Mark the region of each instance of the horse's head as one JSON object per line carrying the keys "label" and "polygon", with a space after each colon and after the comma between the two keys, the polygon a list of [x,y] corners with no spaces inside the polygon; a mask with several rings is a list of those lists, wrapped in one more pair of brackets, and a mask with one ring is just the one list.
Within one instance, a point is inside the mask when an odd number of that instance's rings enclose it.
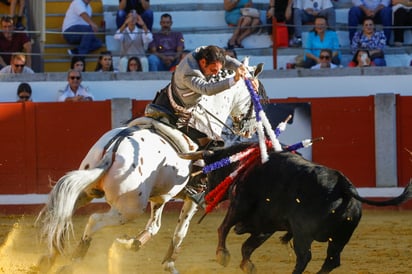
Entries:
{"label": "horse's head", "polygon": [[[221,136],[224,129],[225,131],[224,135],[232,135],[228,137],[233,140],[233,134],[249,138],[256,131],[256,124],[255,113],[249,91],[244,81],[239,81],[228,90],[212,96],[202,96],[197,109],[198,114],[205,131],[209,131],[209,136]],[[250,73],[249,77],[256,77],[262,70],[263,64],[253,67],[248,66],[248,58],[244,63]],[[209,81],[219,81],[227,77],[232,77],[234,72],[226,70],[223,70]],[[260,97],[267,99],[266,94],[262,83],[260,83],[258,93],[262,96]],[[227,130],[228,127],[232,129]]]}

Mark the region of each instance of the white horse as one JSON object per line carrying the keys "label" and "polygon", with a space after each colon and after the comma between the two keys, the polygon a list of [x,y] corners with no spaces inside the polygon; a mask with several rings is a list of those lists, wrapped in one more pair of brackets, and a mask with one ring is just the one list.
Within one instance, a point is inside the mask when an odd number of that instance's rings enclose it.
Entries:
{"label": "white horse", "polygon": [[[189,179],[191,162],[185,159],[181,159],[172,145],[163,137],[159,135],[151,129],[138,126],[114,128],[103,135],[92,147],[80,165],[79,169],[68,173],[57,182],[49,195],[49,200],[39,215],[38,222],[42,222],[42,235],[47,239],[49,254],[41,258],[37,267],[42,272],[47,272],[52,266],[57,256],[65,252],[66,243],[73,231],[72,216],[76,209],[87,204],[94,198],[104,197],[111,208],[107,213],[96,213],[91,215],[85,228],[78,247],[72,255],[72,259],[80,259],[84,257],[90,244],[93,234],[104,227],[124,224],[134,219],[144,212],[149,201],[151,208],[151,215],[144,230],[136,237],[117,239],[123,245],[136,250],[152,237],[157,234],[161,226],[161,216],[165,203],[180,194],[184,201],[182,210],[168,251],[163,262],[165,270],[171,273],[178,273],[174,263],[177,256],[176,252],[186,235],[190,221],[197,210],[197,205],[184,195],[184,188]],[[251,100],[245,83],[239,81],[232,88],[214,96],[205,97],[201,100],[199,113],[204,119],[203,123],[212,129],[213,134],[219,136],[222,131],[223,124],[217,120],[226,121],[230,115],[233,120],[239,121],[246,113],[250,114]]]}

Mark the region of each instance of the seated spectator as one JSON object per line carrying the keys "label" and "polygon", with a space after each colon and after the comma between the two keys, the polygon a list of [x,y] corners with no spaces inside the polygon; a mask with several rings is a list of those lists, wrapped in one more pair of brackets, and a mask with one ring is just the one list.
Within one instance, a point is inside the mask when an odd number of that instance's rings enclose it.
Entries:
{"label": "seated spectator", "polygon": [[334,8],[330,0],[296,0],[295,4],[293,8],[293,20],[295,28],[294,33],[294,38],[290,41],[289,45],[293,47],[300,47],[302,44],[302,25],[306,23],[314,23],[316,18],[319,16],[325,17],[330,27],[335,28],[336,22],[336,13]]}
{"label": "seated spectator", "polygon": [[0,43],[0,68],[10,65],[11,55],[16,52],[24,52],[27,56],[25,64],[26,66],[31,67],[31,60],[32,46],[30,38],[28,37],[26,33],[20,33],[14,32],[14,22],[12,18],[7,16],[1,18],[1,22]]}
{"label": "seated spectator", "polygon": [[149,67],[149,71],[168,71],[179,63],[181,54],[184,49],[184,43],[183,34],[180,32],[175,32],[171,30],[172,23],[172,18],[170,14],[165,13],[161,15],[160,22],[161,30],[158,32],[153,34],[153,41],[149,45],[149,50],[150,54],[148,57]]}
{"label": "seated spectator", "polygon": [[6,73],[13,74],[19,74],[23,73],[24,74],[33,74],[34,72],[32,69],[26,66],[26,56],[22,53],[16,53],[12,55],[11,61],[11,65],[6,66],[1,69],[0,72],[6,74]]}
{"label": "seated spectator", "polygon": [[1,0],[0,2],[2,2],[7,5],[10,6],[10,17],[13,18],[14,18],[16,14],[16,9],[18,4],[19,9],[18,10],[17,18],[15,26],[16,30],[20,30],[19,31],[26,29],[25,28],[23,24],[23,18],[25,6],[25,0]]}
{"label": "seated spectator", "polygon": [[352,0],[353,7],[351,7],[349,11],[348,17],[349,37],[351,43],[355,33],[359,24],[364,21],[365,18],[371,18],[375,23],[379,23],[383,25],[386,41],[389,42],[390,40],[392,21],[392,9],[390,5],[390,0]]}
{"label": "seated spectator", "polygon": [[[150,0],[119,0],[119,9],[116,15],[116,22],[117,28],[120,28],[124,23],[127,17],[130,12],[135,11],[142,19],[149,30],[152,31],[153,21],[153,12],[150,8]],[[142,28],[143,26],[139,24],[139,27]]]}
{"label": "seated spectator", "polygon": [[376,31],[373,20],[370,18],[365,18],[363,22],[362,30],[356,32],[352,40],[351,47],[353,55],[358,49],[363,49],[368,50],[372,60],[376,66],[386,66],[386,62],[384,58],[384,48],[386,44],[386,38],[383,31]]}
{"label": "seated spectator", "polygon": [[412,27],[412,2],[403,0],[392,0],[393,22],[394,30],[393,28],[394,36],[394,46],[403,46],[404,38],[404,32],[405,28],[402,28],[406,26]]}
{"label": "seated spectator", "polygon": [[64,90],[59,92],[63,93],[58,97],[58,101],[61,102],[65,102],[72,101],[70,102],[89,101],[93,101],[94,99],[92,95],[88,92],[88,90],[81,85],[82,79],[82,75],[80,71],[76,70],[69,70],[67,78],[68,83]]}
{"label": "seated spectator", "polygon": [[116,72],[118,71],[114,69],[113,62],[112,53],[109,51],[104,51],[102,52],[101,52],[96,65],[95,71],[98,72]]}
{"label": "seated spectator", "polygon": [[142,66],[139,58],[137,57],[131,57],[128,59],[127,68],[127,72],[133,72],[142,71]]}
{"label": "seated spectator", "polygon": [[304,62],[303,67],[310,68],[315,65],[320,63],[321,60],[319,58],[321,49],[330,49],[332,52],[332,63],[336,65],[340,65],[340,60],[339,41],[336,32],[333,30],[328,29],[327,21],[325,17],[321,16],[317,16],[315,20],[315,26],[313,30],[309,32],[304,48]]}
{"label": "seated spectator", "polygon": [[360,50],[357,50],[353,57],[351,61],[348,65],[348,67],[364,67],[375,66],[374,62],[372,61],[368,50],[358,49]]}
{"label": "seated spectator", "polygon": [[65,15],[62,28],[64,38],[69,44],[73,45],[77,45],[77,47],[72,49],[68,49],[69,56],[70,55],[78,54],[83,56],[93,51],[98,49],[102,46],[102,42],[96,37],[95,33],[98,32],[98,26],[92,19],[92,9],[90,4],[89,4],[91,0],[73,0],[70,5]]}
{"label": "seated spectator", "polygon": [[273,17],[275,17],[276,21],[280,23],[284,23],[289,26],[287,27],[288,33],[288,37],[292,37],[294,29],[292,26],[293,24],[292,12],[293,0],[270,0],[269,8],[268,9],[266,15],[266,24],[271,26],[268,29],[268,33],[272,38],[272,27]]}
{"label": "seated spectator", "polygon": [[86,67],[85,58],[82,56],[73,56],[71,59],[70,69],[78,70],[79,71],[84,72],[86,71]]}
{"label": "seated spectator", "polygon": [[169,69],[170,72],[174,72],[177,66],[186,56],[187,55],[192,51],[188,50],[183,50],[181,54],[179,59],[179,63],[178,64],[174,66]]}
{"label": "seated spectator", "polygon": [[332,60],[332,51],[329,49],[323,49],[320,51],[319,60],[320,60],[319,63],[311,67],[311,69],[323,69],[325,68],[332,69],[339,67],[337,66],[331,62]]}
{"label": "seated spectator", "polygon": [[31,86],[27,83],[20,83],[17,89],[17,102],[23,102],[32,101],[31,95],[32,97],[32,91]]}
{"label": "seated spectator", "polygon": [[246,15],[242,15],[242,8],[252,8],[253,4],[251,0],[240,0],[238,1],[224,0],[225,18],[226,22],[230,25],[237,26],[228,42],[227,47],[230,49],[237,47],[243,47],[241,43],[242,40],[257,30],[257,26],[261,24],[260,17],[255,17]]}
{"label": "seated spectator", "polygon": [[[149,44],[153,39],[153,35],[146,26],[141,17],[137,14],[131,12],[124,23],[116,32],[113,39],[120,41],[121,50],[120,53],[121,57],[119,63],[119,71],[124,73],[127,69],[127,64],[129,56],[137,56],[141,59],[140,63],[145,65],[146,71],[148,71],[148,62],[145,54]],[[137,25],[141,25],[143,27],[138,29]]]}

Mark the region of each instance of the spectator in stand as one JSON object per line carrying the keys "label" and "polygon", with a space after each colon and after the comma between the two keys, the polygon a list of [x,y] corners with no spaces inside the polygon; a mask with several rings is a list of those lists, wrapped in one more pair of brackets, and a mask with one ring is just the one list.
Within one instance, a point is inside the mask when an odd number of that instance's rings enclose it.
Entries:
{"label": "spectator in stand", "polygon": [[192,52],[189,50],[183,50],[181,54],[179,59],[179,63],[178,64],[174,66],[169,69],[170,72],[174,72],[177,66],[186,56],[187,55]]}
{"label": "spectator in stand", "polygon": [[81,56],[73,56],[71,59],[70,69],[79,70],[77,71],[85,72],[86,68],[85,58]]}
{"label": "spectator in stand", "polygon": [[372,61],[371,60],[370,54],[368,50],[358,49],[360,50],[357,50],[353,57],[351,61],[348,65],[348,67],[364,67],[375,66],[374,62]]}
{"label": "spectator in stand", "polygon": [[127,64],[127,72],[135,72],[142,71],[142,66],[138,57],[130,57]]}
{"label": "spectator in stand", "polygon": [[92,8],[90,4],[91,0],[73,0],[68,9],[65,15],[62,28],[63,32],[63,37],[69,44],[73,45],[77,45],[77,47],[72,49],[68,49],[68,54],[71,55],[78,54],[83,56],[93,51],[98,49],[102,46],[102,42],[96,37],[95,33],[98,32],[98,26],[92,19]]}
{"label": "spectator in stand", "polygon": [[2,68],[0,71],[0,73],[9,74],[22,74],[20,73],[27,74],[33,74],[34,72],[32,69],[26,66],[26,56],[22,53],[16,53],[12,55],[11,60],[11,64]]}
{"label": "spectator in stand", "polygon": [[149,67],[149,71],[168,71],[179,63],[181,54],[184,49],[184,40],[182,32],[175,32],[171,30],[172,23],[172,16],[167,13],[161,15],[160,23],[161,29],[158,33],[153,33],[153,41],[149,45],[149,50],[150,54],[148,57]]}
{"label": "spectator in stand", "polygon": [[310,68],[315,65],[320,63],[321,60],[319,58],[321,49],[329,49],[333,52],[331,58],[333,64],[340,65],[340,59],[339,42],[337,34],[334,30],[328,29],[327,19],[323,16],[317,16],[315,19],[315,26],[313,30],[309,32],[308,37],[305,43],[304,58],[304,62],[303,67]]}
{"label": "spectator in stand", "polygon": [[26,33],[18,33],[14,32],[14,22],[12,18],[8,16],[1,17],[1,22],[0,43],[0,69],[5,66],[10,65],[11,55],[16,52],[24,52],[27,56],[25,64],[26,66],[31,67],[31,59],[32,47],[30,39]]}
{"label": "spectator in stand", "polygon": [[58,101],[61,102],[65,102],[72,101],[70,102],[89,101],[93,101],[94,99],[92,95],[88,92],[87,88],[86,88],[81,85],[82,79],[82,75],[80,71],[76,70],[69,70],[67,78],[68,83],[64,90],[60,91],[62,94],[58,97]]}
{"label": "spectator in stand", "polygon": [[[143,64],[147,71],[148,66],[148,62],[145,54],[149,44],[153,39],[153,35],[147,27],[145,23],[142,19],[140,15],[130,12],[126,20],[123,25],[119,28],[113,38],[120,41],[121,50],[120,53],[121,57],[119,63],[119,71],[123,72],[127,71],[127,64],[129,56],[137,56],[141,59],[139,63]],[[141,29],[136,26],[138,25],[142,26]]]}
{"label": "spectator in stand", "polygon": [[[150,8],[150,0],[119,0],[119,9],[116,16],[116,20],[117,28],[120,28],[124,23],[129,13],[134,10],[142,19],[149,30],[152,31],[153,21],[153,12]],[[143,27],[140,23],[139,26],[141,28]]]}
{"label": "spectator in stand", "polygon": [[363,22],[362,30],[356,32],[352,40],[351,47],[353,55],[359,49],[363,49],[368,50],[372,61],[374,62],[376,66],[386,66],[386,62],[384,58],[384,50],[386,43],[386,37],[383,31],[376,31],[374,24],[373,19],[369,18],[365,18]]}
{"label": "spectator in stand", "polygon": [[96,65],[95,71],[98,72],[116,72],[118,71],[114,69],[113,62],[112,53],[109,51],[104,51],[102,52],[101,52]]}
{"label": "spectator in stand", "polygon": [[393,19],[394,33],[394,46],[398,47],[403,46],[404,38],[404,32],[405,28],[402,28],[406,26],[412,27],[412,1],[406,0],[392,0]]}
{"label": "spectator in stand", "polygon": [[230,25],[236,27],[232,35],[227,44],[227,47],[230,49],[242,47],[241,41],[245,38],[250,35],[257,30],[257,26],[261,24],[260,19],[260,15],[256,16],[244,14],[242,14],[242,8],[252,8],[253,4],[252,0],[238,0],[234,1],[230,0],[224,0],[225,18],[226,22]]}
{"label": "spectator in stand", "polygon": [[289,45],[293,47],[302,47],[302,24],[307,23],[314,23],[316,18],[320,16],[325,17],[330,27],[335,28],[336,22],[336,13],[334,8],[330,0],[296,0],[293,10],[293,20],[295,28],[294,33],[294,38],[291,39]]}
{"label": "spectator in stand", "polygon": [[320,60],[319,63],[311,67],[311,69],[323,69],[325,68],[332,69],[339,67],[337,66],[331,62],[332,60],[332,51],[329,49],[323,49],[320,51],[319,60]]}
{"label": "spectator in stand", "polygon": [[31,95],[32,97],[32,91],[31,86],[27,83],[20,83],[17,89],[17,102],[23,102],[32,101]]}
{"label": "spectator in stand", "polygon": [[[270,0],[270,4],[266,15],[266,24],[270,25],[272,24],[272,20],[273,16],[275,17],[277,22],[281,22],[285,23],[290,26],[287,27],[288,31],[288,37],[292,37],[293,33],[293,27],[291,27],[293,24],[292,12],[293,0]],[[272,38],[272,25],[268,29],[268,33]]]}
{"label": "spectator in stand", "polygon": [[1,2],[9,6],[10,6],[10,17],[13,19],[16,13],[16,9],[17,5],[19,6],[15,28],[20,31],[23,30],[25,30],[25,28],[23,24],[23,18],[25,6],[25,0],[1,0],[0,2]]}
{"label": "spectator in stand", "polygon": [[390,40],[392,21],[392,9],[390,5],[390,0],[352,0],[353,5],[350,9],[348,15],[349,38],[351,42],[359,24],[364,21],[365,18],[372,18],[375,23],[379,23],[383,25],[386,38],[386,41],[389,42]]}

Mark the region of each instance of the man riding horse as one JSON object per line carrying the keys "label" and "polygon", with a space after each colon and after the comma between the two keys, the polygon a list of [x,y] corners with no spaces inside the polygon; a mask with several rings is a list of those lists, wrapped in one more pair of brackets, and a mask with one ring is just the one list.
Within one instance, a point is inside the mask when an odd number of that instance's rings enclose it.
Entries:
{"label": "man riding horse", "polygon": [[[172,77],[171,83],[165,88],[159,92],[153,102],[153,104],[164,107],[170,112],[169,121],[188,136],[202,148],[221,145],[223,143],[220,136],[212,136],[213,134],[200,123],[196,123],[196,118],[192,116],[193,109],[199,102],[202,95],[212,96],[233,87],[240,80],[245,79],[248,72],[246,68],[241,62],[236,59],[226,55],[225,50],[216,46],[211,45],[198,48],[186,56],[178,65]],[[191,178],[186,189],[187,193],[197,204],[202,205],[204,193],[201,181],[202,177],[199,176]],[[223,69],[234,71],[234,76],[216,81],[212,81],[212,78],[217,75]],[[259,86],[258,79],[252,79],[252,84],[256,91]],[[195,166],[191,170],[199,170],[201,166]]]}

